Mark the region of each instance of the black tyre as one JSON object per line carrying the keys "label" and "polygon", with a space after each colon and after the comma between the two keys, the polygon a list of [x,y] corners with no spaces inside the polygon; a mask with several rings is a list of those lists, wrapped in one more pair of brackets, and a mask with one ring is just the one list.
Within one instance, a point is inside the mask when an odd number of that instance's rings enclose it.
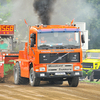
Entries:
{"label": "black tyre", "polygon": [[35,73],[33,70],[33,68],[31,68],[30,71],[30,85],[33,86],[39,86],[40,83],[40,79],[38,78],[36,78]]}
{"label": "black tyre", "polygon": [[93,71],[89,77],[90,81],[90,82],[94,81],[94,73]]}
{"label": "black tyre", "polygon": [[14,67],[14,82],[16,85],[21,84],[25,84],[29,83],[29,79],[21,77],[20,72],[20,66],[18,62],[17,62],[15,66]]}
{"label": "black tyre", "polygon": [[0,83],[5,83],[5,78],[1,78],[0,81]]}
{"label": "black tyre", "polygon": [[72,77],[74,78],[69,78],[68,80],[69,86],[73,87],[77,87],[79,82],[79,77]]}

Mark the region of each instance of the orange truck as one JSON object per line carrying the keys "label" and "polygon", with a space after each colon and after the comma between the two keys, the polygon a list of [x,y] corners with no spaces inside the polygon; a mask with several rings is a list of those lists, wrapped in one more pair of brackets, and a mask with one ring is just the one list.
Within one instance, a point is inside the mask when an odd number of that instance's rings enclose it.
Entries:
{"label": "orange truck", "polygon": [[68,82],[71,87],[77,87],[79,82],[79,77],[81,77],[83,75],[82,70],[82,64],[81,66],[82,60],[82,51],[81,44],[84,43],[85,43],[84,38],[84,34],[82,34],[79,28],[72,24],[70,25],[42,25],[30,26],[29,29],[29,42],[27,42],[26,41],[24,50],[19,51],[19,58],[14,61],[14,83],[16,84],[20,84],[27,83],[29,82],[31,86],[38,86],[40,83],[40,81],[47,81],[52,84],[62,84],[64,80],[65,81],[69,81]]}

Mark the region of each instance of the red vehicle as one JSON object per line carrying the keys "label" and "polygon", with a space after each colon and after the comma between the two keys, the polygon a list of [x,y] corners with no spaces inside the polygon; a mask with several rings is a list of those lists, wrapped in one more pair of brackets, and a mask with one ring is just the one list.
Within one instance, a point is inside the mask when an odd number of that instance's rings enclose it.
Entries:
{"label": "red vehicle", "polygon": [[4,64],[5,63],[0,63],[0,78],[3,78],[4,76],[4,66],[3,68]]}
{"label": "red vehicle", "polygon": [[[79,82],[79,77],[83,76],[82,75],[82,64],[81,66],[82,60],[82,56],[81,41],[81,39],[83,44],[84,42],[84,35],[81,35],[81,33],[80,29],[71,24],[72,25],[38,25],[29,27],[29,40],[28,44],[26,41],[25,46],[25,50],[23,50],[19,51],[19,58],[15,60],[14,65],[14,83],[17,84],[27,83],[29,78],[30,85],[33,86],[38,86],[40,83],[40,81],[48,81],[53,84],[62,84],[64,80],[65,81],[68,81],[69,85],[73,87],[77,87]],[[70,35],[73,41],[67,41],[67,38],[69,38],[68,34]]]}

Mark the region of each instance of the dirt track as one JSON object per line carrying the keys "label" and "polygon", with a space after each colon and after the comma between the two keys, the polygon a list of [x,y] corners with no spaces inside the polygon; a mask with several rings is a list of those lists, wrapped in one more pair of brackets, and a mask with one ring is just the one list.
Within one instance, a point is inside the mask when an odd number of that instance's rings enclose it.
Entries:
{"label": "dirt track", "polygon": [[67,82],[64,82],[63,85],[58,85],[60,86],[54,85],[53,86],[48,84],[44,82],[43,81],[39,87],[32,87],[29,85],[14,85],[13,80],[11,77],[7,82],[8,83],[0,83],[0,100],[100,100],[100,85],[94,84],[79,83],[79,86],[77,87],[69,87]]}

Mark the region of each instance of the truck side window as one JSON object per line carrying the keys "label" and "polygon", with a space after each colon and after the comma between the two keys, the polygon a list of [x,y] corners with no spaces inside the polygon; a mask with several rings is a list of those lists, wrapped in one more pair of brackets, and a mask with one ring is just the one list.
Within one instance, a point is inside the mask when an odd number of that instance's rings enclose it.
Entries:
{"label": "truck side window", "polygon": [[34,34],[34,44],[36,44],[36,34]]}
{"label": "truck side window", "polygon": [[31,40],[31,44],[30,47],[34,47],[34,44],[36,44],[36,34],[32,33],[30,36]]}

